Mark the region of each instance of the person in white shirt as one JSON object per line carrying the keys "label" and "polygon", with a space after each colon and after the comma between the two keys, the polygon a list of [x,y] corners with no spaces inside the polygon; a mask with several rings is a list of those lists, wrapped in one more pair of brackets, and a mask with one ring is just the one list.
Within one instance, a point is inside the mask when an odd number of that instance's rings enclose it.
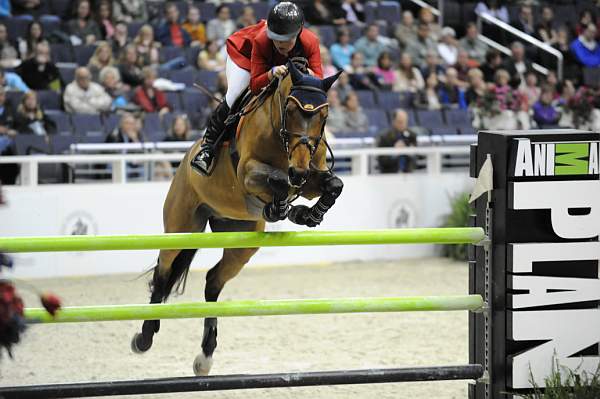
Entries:
{"label": "person in white shirt", "polygon": [[438,53],[446,65],[450,66],[455,64],[457,60],[458,52],[458,48],[457,43],[455,37],[455,32],[453,28],[449,27],[444,27],[441,31],[441,39],[437,47]]}
{"label": "person in white shirt", "polygon": [[87,67],[79,67],[75,72],[75,80],[67,85],[64,94],[64,105],[67,112],[76,113],[96,114],[102,112],[110,110],[112,99],[106,92],[102,86],[97,83],[91,81],[91,74]]}

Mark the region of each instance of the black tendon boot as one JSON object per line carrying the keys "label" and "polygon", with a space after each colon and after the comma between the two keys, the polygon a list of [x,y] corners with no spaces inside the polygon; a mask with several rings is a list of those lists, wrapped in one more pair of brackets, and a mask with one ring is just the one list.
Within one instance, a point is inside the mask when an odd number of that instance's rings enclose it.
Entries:
{"label": "black tendon boot", "polygon": [[214,160],[225,135],[224,131],[226,127],[225,122],[229,114],[230,109],[226,102],[222,101],[212,113],[208,120],[206,131],[204,135],[204,140],[199,153],[191,160],[191,167],[203,175],[208,176],[212,173],[214,166]]}

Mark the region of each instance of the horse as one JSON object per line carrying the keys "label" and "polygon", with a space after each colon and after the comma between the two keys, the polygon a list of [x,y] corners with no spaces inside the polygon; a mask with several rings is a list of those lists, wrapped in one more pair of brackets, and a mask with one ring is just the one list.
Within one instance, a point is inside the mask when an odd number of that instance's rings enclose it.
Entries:
{"label": "horse", "polygon": [[[266,222],[276,222],[287,218],[294,223],[311,227],[317,226],[342,192],[343,182],[327,167],[327,152],[331,150],[323,134],[328,112],[327,92],[340,74],[321,79],[302,72],[293,62],[288,62],[288,74],[274,81],[236,114],[239,118],[234,143],[221,147],[215,168],[210,176],[202,176],[191,168],[190,161],[200,150],[201,140],[197,141],[186,153],[173,178],[163,208],[164,233],[203,232],[208,222],[213,232],[264,231]],[[160,250],[150,285],[150,303],[160,303],[166,301],[173,289],[183,290],[189,267],[198,249]],[[224,249],[221,259],[207,272],[204,295],[207,302],[215,302],[227,282],[235,277],[259,248],[238,249]],[[201,351],[194,360],[193,367],[195,375],[208,375],[217,343],[217,318],[205,318]],[[134,353],[143,353],[151,348],[154,334],[160,329],[160,320],[145,320],[141,332],[134,335],[130,345]],[[290,204],[299,196],[309,199],[319,198],[312,207]]]}

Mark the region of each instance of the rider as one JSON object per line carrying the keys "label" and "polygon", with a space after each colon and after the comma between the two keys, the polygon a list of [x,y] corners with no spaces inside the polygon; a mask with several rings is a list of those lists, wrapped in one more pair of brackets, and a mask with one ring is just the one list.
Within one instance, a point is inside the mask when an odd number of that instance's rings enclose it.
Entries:
{"label": "rider", "polygon": [[303,11],[295,4],[290,2],[280,2],[270,10],[267,21],[262,20],[256,24],[245,28],[231,35],[227,41],[227,49],[226,74],[228,86],[224,101],[222,101],[209,117],[201,150],[191,162],[191,166],[203,175],[208,175],[212,172],[214,159],[221,143],[226,120],[235,101],[249,86],[252,92],[256,94],[272,80],[284,76],[287,72],[286,64],[289,58],[302,57],[307,59],[310,73],[322,78],[322,70],[318,37],[308,29],[303,29],[304,21]]}

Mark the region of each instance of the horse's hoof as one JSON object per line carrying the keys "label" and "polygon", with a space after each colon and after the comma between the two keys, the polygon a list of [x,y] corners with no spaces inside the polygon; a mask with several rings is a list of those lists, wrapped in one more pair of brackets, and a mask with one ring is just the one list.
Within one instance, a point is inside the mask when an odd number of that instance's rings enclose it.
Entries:
{"label": "horse's hoof", "polygon": [[147,351],[151,348],[152,344],[152,338],[146,338],[140,333],[136,333],[133,337],[131,342],[131,346],[132,352],[137,354],[141,354]]}
{"label": "horse's hoof", "polygon": [[200,353],[195,359],[193,365],[194,374],[197,376],[207,376],[211,369],[213,362],[212,356],[208,357],[203,353]]}

